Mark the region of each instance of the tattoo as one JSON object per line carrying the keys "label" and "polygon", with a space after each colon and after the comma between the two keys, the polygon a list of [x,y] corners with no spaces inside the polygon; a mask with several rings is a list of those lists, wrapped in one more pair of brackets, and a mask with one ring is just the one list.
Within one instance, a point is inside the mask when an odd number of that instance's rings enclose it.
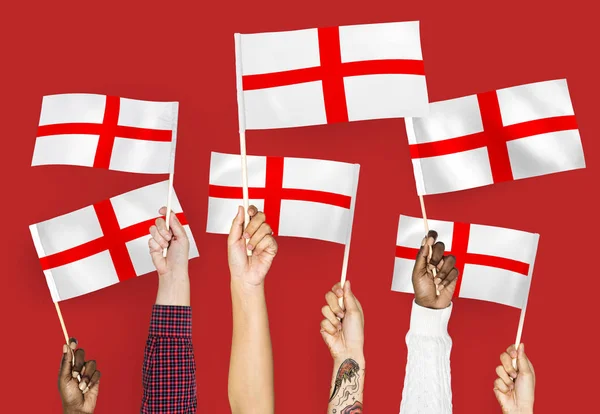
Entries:
{"label": "tattoo", "polygon": [[[357,383],[355,386],[358,390],[358,380],[359,378],[358,373],[360,368],[357,362],[352,359],[346,359],[340,366],[337,373],[332,394],[329,401],[330,403],[332,401],[339,391],[344,383],[345,382],[351,382],[353,378],[357,377]],[[347,413],[359,413],[362,411],[350,411]],[[343,393],[341,398],[347,396]],[[350,393],[348,392],[348,398]]]}
{"label": "tattoo", "polygon": [[362,414],[363,412],[363,406],[361,402],[357,401],[355,403],[350,406],[345,407],[341,412],[341,414]]}

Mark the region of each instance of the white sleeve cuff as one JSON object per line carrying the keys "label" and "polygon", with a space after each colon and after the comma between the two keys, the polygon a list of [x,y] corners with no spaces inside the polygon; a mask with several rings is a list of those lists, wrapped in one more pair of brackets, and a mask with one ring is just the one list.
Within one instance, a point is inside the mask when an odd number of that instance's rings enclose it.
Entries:
{"label": "white sleeve cuff", "polygon": [[420,306],[413,301],[410,323],[410,333],[415,334],[431,336],[448,336],[447,328],[452,310],[452,303],[446,309],[431,309]]}

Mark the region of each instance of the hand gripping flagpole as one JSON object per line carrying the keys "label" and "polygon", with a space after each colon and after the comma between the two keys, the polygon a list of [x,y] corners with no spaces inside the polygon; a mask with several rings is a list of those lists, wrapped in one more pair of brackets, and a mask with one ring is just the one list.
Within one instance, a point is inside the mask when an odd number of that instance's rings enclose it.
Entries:
{"label": "hand gripping flagpole", "polygon": [[[426,236],[425,236],[427,239],[429,232],[429,228],[426,210],[425,207],[423,195],[419,195],[420,204],[421,208],[425,231]],[[434,277],[434,280],[437,275],[437,270],[435,266],[432,268],[432,272]],[[434,249],[430,248],[429,253],[429,261],[432,257],[432,253]],[[440,296],[440,293],[436,285],[436,295]]]}
{"label": "hand gripping flagpole", "polygon": [[[167,231],[169,231],[170,225],[170,220],[172,204],[173,185],[174,175],[174,170],[176,147],[177,136],[178,118],[178,111],[179,103],[174,101],[172,111],[172,135],[170,160],[169,175],[169,182],[166,211],[166,216],[165,218]],[[163,248],[163,257],[167,257],[167,252],[168,248]]]}
{"label": "hand gripping flagpole", "polygon": [[[539,241],[539,235],[537,235],[535,246],[533,250],[533,256],[532,258],[528,276],[529,280],[529,285],[527,295],[524,300],[521,310],[519,322],[515,344],[515,348],[518,350],[519,345],[521,344],[521,340],[522,336],[525,317],[526,312],[528,303],[528,299],[531,286],[534,266],[535,257]],[[517,360],[513,358],[512,363],[514,369],[517,369]]]}
{"label": "hand gripping flagpole", "polygon": [[[248,226],[250,218],[248,213],[249,205],[249,198],[248,181],[247,166],[246,143],[245,133],[246,129],[245,120],[245,105],[243,92],[242,75],[241,34],[237,33],[234,36],[235,49],[236,71],[236,84],[237,94],[238,114],[239,130],[242,176],[243,204],[244,210],[244,229]],[[252,251],[247,249],[247,256],[252,256]],[[246,238],[246,245],[250,241]]]}
{"label": "hand gripping flagpole", "polygon": [[[58,302],[54,302],[55,307],[61,326],[67,346],[70,346],[69,340],[69,336],[67,332],[66,326],[62,315],[60,307]],[[72,366],[74,366],[75,359],[75,355],[73,354],[72,362]],[[81,381],[81,376],[78,374],[77,378],[80,383]]]}
{"label": "hand gripping flagpole", "polygon": [[[360,168],[360,164],[355,164],[355,168],[353,184],[353,194],[351,199],[350,212],[349,223],[347,233],[347,237],[345,247],[342,270],[340,283],[343,290],[346,281],[350,249],[351,240],[353,225],[357,192]],[[343,297],[338,299],[339,304],[343,309]]]}

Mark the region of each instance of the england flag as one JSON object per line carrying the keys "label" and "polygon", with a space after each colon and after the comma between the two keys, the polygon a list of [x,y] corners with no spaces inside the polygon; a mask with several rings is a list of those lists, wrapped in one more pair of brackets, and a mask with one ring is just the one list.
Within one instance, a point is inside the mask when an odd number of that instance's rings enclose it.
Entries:
{"label": "england flag", "polygon": [[250,130],[295,127],[353,121],[410,116],[425,116],[428,112],[428,97],[420,39],[419,22],[413,21],[306,29],[292,31],[235,35],[238,84],[238,104],[245,120],[245,128]]}
{"label": "england flag", "polygon": [[32,166],[48,165],[74,165],[138,173],[158,174],[171,173],[173,164],[176,144],[178,113],[178,103],[145,101],[94,94],[60,94],[43,97],[39,123],[32,161]]}
{"label": "england flag", "polygon": [[[347,245],[351,232],[359,173],[359,165],[333,161],[271,156],[248,156],[249,202],[265,213],[267,221],[276,235],[301,237],[318,239]],[[207,227],[207,232],[225,234],[229,233],[232,220],[242,202],[241,155],[224,154],[213,152],[211,158],[209,185],[209,201]]]}
{"label": "england flag", "polygon": [[[154,271],[148,245],[149,229],[158,217],[158,211],[164,204],[169,186],[169,181],[164,181],[125,193],[61,216],[30,226],[30,231],[53,301],[57,302],[85,294]],[[177,196],[173,193],[172,210],[186,230],[190,243],[189,257],[194,258],[199,256],[194,239]]]}
{"label": "england flag", "polygon": [[[493,302],[521,309],[525,306],[530,289],[538,243],[539,235],[521,231],[489,226],[433,220],[429,219],[429,228],[438,231],[438,241],[444,242],[446,250],[445,255],[454,255],[459,273],[454,296]],[[392,291],[414,293],[412,282],[412,272],[423,237],[424,219],[404,216],[400,216],[397,235],[394,273],[392,284]]]}
{"label": "england flag", "polygon": [[566,80],[562,79],[529,84],[443,101],[431,103],[429,116],[419,118],[407,118],[405,122],[418,194],[423,195],[450,192],[483,186],[501,182],[584,168],[585,162],[581,140]]}

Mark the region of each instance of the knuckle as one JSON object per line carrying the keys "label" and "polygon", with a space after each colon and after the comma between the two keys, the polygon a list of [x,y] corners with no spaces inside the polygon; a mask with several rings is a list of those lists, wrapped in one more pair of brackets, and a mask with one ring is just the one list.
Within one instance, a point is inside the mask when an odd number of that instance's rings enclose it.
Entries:
{"label": "knuckle", "polygon": [[322,307],[321,310],[321,311],[324,316],[327,312],[329,308],[330,307],[326,305]]}

